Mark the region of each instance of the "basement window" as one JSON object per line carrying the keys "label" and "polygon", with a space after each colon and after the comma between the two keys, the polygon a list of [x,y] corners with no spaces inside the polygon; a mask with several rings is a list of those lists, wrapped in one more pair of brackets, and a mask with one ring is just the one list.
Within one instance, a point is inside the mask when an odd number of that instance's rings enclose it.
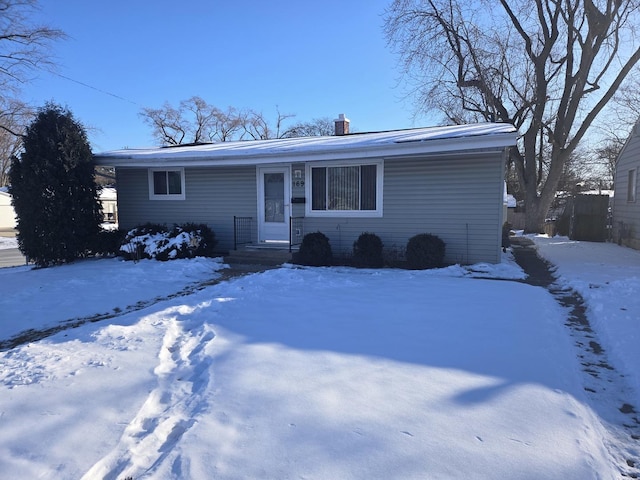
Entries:
{"label": "basement window", "polygon": [[173,168],[171,169],[149,169],[148,173],[149,189],[149,196],[150,200],[185,200],[185,190],[184,169],[180,168]]}

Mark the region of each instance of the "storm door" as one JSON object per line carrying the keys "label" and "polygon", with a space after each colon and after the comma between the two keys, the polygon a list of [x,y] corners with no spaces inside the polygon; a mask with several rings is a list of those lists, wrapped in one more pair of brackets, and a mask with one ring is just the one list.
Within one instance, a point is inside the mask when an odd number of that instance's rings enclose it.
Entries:
{"label": "storm door", "polygon": [[260,242],[280,242],[287,243],[289,239],[290,195],[290,179],[288,167],[266,167],[258,169],[258,211],[259,219],[258,223],[259,237]]}

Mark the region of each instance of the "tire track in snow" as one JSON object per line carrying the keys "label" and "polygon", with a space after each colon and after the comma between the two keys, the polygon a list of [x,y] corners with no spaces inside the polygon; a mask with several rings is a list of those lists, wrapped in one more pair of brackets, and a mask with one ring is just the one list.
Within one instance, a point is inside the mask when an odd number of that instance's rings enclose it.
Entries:
{"label": "tire track in snow", "polygon": [[183,436],[197,421],[197,417],[205,411],[207,407],[205,392],[209,383],[209,368],[211,361],[206,349],[216,336],[208,324],[181,320],[177,316],[193,313],[194,309],[183,306],[167,310],[166,329],[159,355],[159,362],[153,372],[157,377],[157,387],[151,392],[133,420],[127,426],[115,448],[91,467],[81,479],[86,480],[94,479],[115,480],[128,477],[138,478],[142,475],[153,472],[163,462]]}

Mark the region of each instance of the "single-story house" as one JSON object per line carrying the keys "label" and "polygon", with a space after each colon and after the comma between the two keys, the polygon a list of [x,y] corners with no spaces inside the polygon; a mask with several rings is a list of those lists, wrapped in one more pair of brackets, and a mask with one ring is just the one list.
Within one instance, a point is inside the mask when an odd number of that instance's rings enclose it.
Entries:
{"label": "single-story house", "polygon": [[638,177],[640,170],[640,119],[631,131],[630,135],[617,159],[614,179],[613,220],[612,228],[613,232],[612,236],[614,241],[621,245],[625,245],[640,250],[640,201],[638,197]]}
{"label": "single-story house", "polygon": [[12,205],[12,199],[11,195],[7,192],[3,189],[0,189],[0,230],[11,230],[16,228],[16,216],[15,211]]}
{"label": "single-story house", "polygon": [[342,114],[336,122],[336,136],[226,142],[187,146],[109,151],[95,155],[96,164],[115,167],[118,192],[118,212],[120,229],[129,229],[146,222],[173,224],[189,222],[206,223],[214,230],[221,250],[232,250],[240,243],[280,245],[286,248],[300,243],[304,234],[319,231],[329,237],[334,254],[348,254],[359,235],[364,232],[375,233],[381,238],[388,254],[402,254],[410,237],[423,232],[438,235],[446,244],[446,260],[453,263],[500,262],[502,224],[505,220],[503,206],[505,162],[508,148],[516,144],[517,132],[512,125],[491,123],[423,128],[369,133],[348,134],[348,120]]}

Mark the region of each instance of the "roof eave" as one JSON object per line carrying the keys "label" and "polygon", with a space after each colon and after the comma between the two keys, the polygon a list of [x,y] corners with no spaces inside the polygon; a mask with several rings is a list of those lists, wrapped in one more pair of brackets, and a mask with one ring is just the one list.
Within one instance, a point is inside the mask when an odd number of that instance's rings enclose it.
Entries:
{"label": "roof eave", "polygon": [[167,155],[150,154],[146,156],[134,150],[129,154],[94,154],[94,160],[97,165],[120,167],[146,167],[162,165],[181,167],[220,166],[246,166],[275,163],[357,160],[368,158],[394,158],[438,155],[459,151],[501,149],[516,145],[518,132],[512,132],[487,135],[425,140],[421,141],[361,146],[353,148],[330,148],[315,150],[293,150],[226,155],[216,152],[198,155],[171,154],[171,150],[167,150]]}

